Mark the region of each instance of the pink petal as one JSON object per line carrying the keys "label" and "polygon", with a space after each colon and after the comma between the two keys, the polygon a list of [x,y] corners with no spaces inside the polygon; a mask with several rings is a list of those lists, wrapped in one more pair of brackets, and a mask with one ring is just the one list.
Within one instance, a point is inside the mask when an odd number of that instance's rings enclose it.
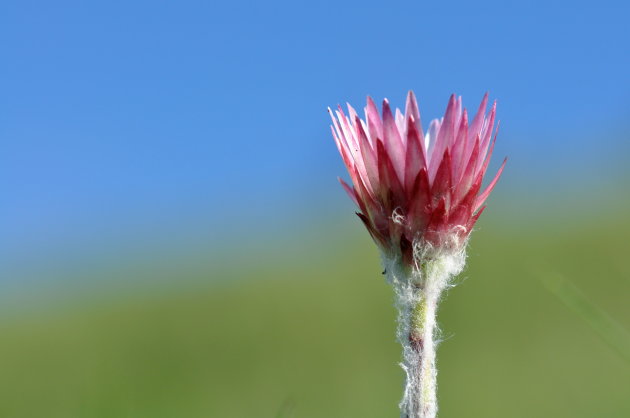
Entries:
{"label": "pink petal", "polygon": [[354,132],[350,123],[342,109],[341,106],[338,106],[338,110],[335,112],[340,123],[340,126],[345,138],[348,145],[352,152],[352,155],[356,155],[356,152],[358,148],[356,138]]}
{"label": "pink petal", "polygon": [[406,207],[406,198],[403,187],[395,171],[395,168],[385,147],[381,141],[377,141],[377,152],[381,197],[386,211],[389,217],[396,207]]}
{"label": "pink petal", "polygon": [[485,120],[485,114],[487,106],[488,100],[488,94],[487,91],[482,100],[475,116],[472,123],[470,124],[468,138],[468,143],[464,153],[464,161],[466,161],[470,155],[472,151],[474,144],[474,139],[478,137],[482,138],[481,133],[482,126]]}
{"label": "pink petal", "polygon": [[[454,142],[455,138],[455,134],[457,134],[461,120],[462,113],[463,109],[462,104],[462,98],[460,95],[456,100],[456,104],[453,122],[453,137],[452,139]],[[453,142],[449,143],[449,147],[452,146]]]}
{"label": "pink petal", "polygon": [[367,179],[363,182],[369,184],[369,189],[373,195],[376,195],[380,186],[378,163],[376,154],[369,142],[368,138],[358,117],[358,115],[355,120],[355,124],[357,127],[357,132],[361,157],[364,166]]}
{"label": "pink petal", "polygon": [[481,102],[477,112],[470,125],[469,134],[469,138],[473,138],[480,134],[481,127],[483,122],[485,118],[485,114],[487,106],[488,98],[488,93],[486,92]]}
{"label": "pink petal", "polygon": [[332,125],[331,126],[332,134],[338,149],[341,155],[345,165],[348,170],[352,169],[354,166],[353,158],[349,155],[349,151],[346,146],[338,137]]}
{"label": "pink petal", "polygon": [[436,173],[435,177],[431,183],[431,193],[434,198],[441,197],[447,193],[450,189],[452,184],[451,169],[451,156],[448,150],[446,150],[443,155],[439,166]]}
{"label": "pink petal", "polygon": [[464,110],[461,119],[455,140],[451,148],[452,150],[452,177],[455,183],[460,179],[465,168],[465,161],[463,161],[463,157],[464,151],[467,145],[468,137],[468,119],[466,110]]}
{"label": "pink petal", "polygon": [[419,109],[416,98],[412,90],[408,92],[406,103],[405,112],[405,118],[407,119],[412,115],[417,131],[419,132],[420,138],[424,138],[424,134],[422,128],[421,119]]}
{"label": "pink petal", "polygon": [[435,176],[439,166],[442,160],[438,160],[449,147],[454,136],[454,127],[457,110],[457,99],[453,93],[450,98],[445,114],[444,119],[439,130],[431,156],[429,167],[429,177],[431,181]]}
{"label": "pink petal", "polygon": [[443,157],[436,174],[435,178],[431,184],[431,198],[434,205],[436,204],[438,200],[446,199],[446,208],[449,208],[452,190],[451,167],[451,159],[448,149],[444,153]]}
{"label": "pink petal", "polygon": [[416,177],[409,199],[409,209],[407,214],[411,228],[415,231],[425,227],[427,222],[427,215],[430,210],[430,189],[427,171],[426,168],[422,168]]}
{"label": "pink petal", "polygon": [[353,125],[353,127],[356,131],[356,127],[354,123],[358,115],[354,108],[348,103],[346,103],[348,110],[349,120]]}
{"label": "pink petal", "polygon": [[374,196],[370,194],[365,184],[358,174],[356,167],[351,174],[356,180],[354,184],[355,193],[357,197],[357,202],[362,212],[370,216],[377,218],[379,213],[380,207],[377,203]]}
{"label": "pink petal", "polygon": [[[355,131],[345,115],[342,108],[339,105],[339,110],[336,111],[337,119],[342,122],[337,124],[338,130],[342,132],[344,138],[351,138],[353,139],[346,142],[346,152],[353,160],[353,165],[358,169],[359,177],[362,178],[367,187],[370,192],[374,193],[374,189],[378,186],[378,178],[374,175],[377,171],[368,172],[366,165],[375,160],[375,157],[372,151],[372,159],[370,160],[369,156],[366,157],[364,147],[360,142],[357,132]],[[358,125],[362,133],[362,123],[354,121],[356,125]],[[370,143],[365,138],[363,143]],[[356,183],[354,178],[352,183]]]}
{"label": "pink petal", "polygon": [[400,134],[396,125],[387,98],[383,102],[383,107],[382,111],[383,115],[384,143],[385,147],[390,158],[399,181],[404,181],[405,150]]}
{"label": "pink petal", "polygon": [[426,162],[424,154],[424,148],[422,144],[422,138],[417,130],[413,116],[410,115],[407,120],[407,142],[405,166],[405,172],[404,183],[405,189],[408,193],[412,190],[414,182],[420,170],[426,167]]}
{"label": "pink petal", "polygon": [[428,132],[425,137],[425,143],[427,167],[428,168],[431,163],[432,159],[433,149],[435,148],[435,144],[441,127],[441,120],[435,119],[431,121]]}
{"label": "pink petal", "polygon": [[427,232],[425,236],[428,241],[437,246],[441,246],[440,237],[441,233],[445,230],[447,225],[448,213],[446,201],[445,197],[441,198],[431,213],[431,217],[427,226]]}
{"label": "pink petal", "polygon": [[449,216],[449,224],[452,226],[466,226],[474,211],[473,209],[477,194],[481,186],[482,178],[480,175],[475,181],[468,190],[464,197],[457,202],[454,210]]}
{"label": "pink petal", "polygon": [[352,155],[349,145],[344,135],[338,120],[336,119],[335,115],[332,110],[328,107],[328,111],[332,121],[333,135],[337,143],[338,141],[338,146],[342,146],[345,148],[349,155]]}
{"label": "pink petal", "polygon": [[475,170],[477,166],[478,162],[480,150],[480,140],[478,136],[474,142],[473,151],[469,158],[464,172],[460,181],[456,183],[455,202],[459,202],[463,196],[467,193],[471,186],[474,180],[476,175]]}
{"label": "pink petal", "polygon": [[401,137],[401,140],[403,144],[403,146],[406,146],[406,128],[405,121],[404,117],[401,112],[398,108],[396,108],[395,113],[395,123],[398,131]]}
{"label": "pink petal", "polygon": [[372,98],[368,96],[367,99],[367,105],[365,109],[366,119],[368,127],[369,135],[372,141],[373,147],[378,137],[383,140],[383,128],[381,119],[377,108]]}
{"label": "pink petal", "polygon": [[449,215],[448,224],[452,227],[462,226],[466,227],[470,218],[472,214],[472,207],[468,205],[461,204],[457,205]]}
{"label": "pink petal", "polygon": [[481,147],[480,147],[482,155],[485,155],[491,138],[495,120],[496,112],[496,100],[492,107],[488,117],[484,122],[484,126],[480,135],[481,137]]}

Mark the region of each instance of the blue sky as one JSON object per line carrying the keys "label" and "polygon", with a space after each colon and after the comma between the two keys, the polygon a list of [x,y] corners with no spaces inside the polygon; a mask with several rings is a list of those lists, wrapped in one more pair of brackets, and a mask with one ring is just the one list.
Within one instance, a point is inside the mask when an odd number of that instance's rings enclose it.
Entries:
{"label": "blue sky", "polygon": [[425,123],[441,114],[452,91],[462,95],[466,106],[474,109],[487,89],[499,102],[499,116],[502,121],[498,154],[511,156],[505,182],[533,187],[546,177],[559,184],[587,171],[603,182],[628,153],[630,73],[628,3],[620,1],[445,2],[273,1],[262,2],[142,1],[80,2],[3,1],[0,8],[0,259],[31,262],[66,248],[97,247],[109,239],[115,246],[139,237],[168,241],[170,233],[205,224],[208,238],[215,227],[253,226],[312,207],[321,199],[343,199],[334,178],[345,173],[329,136],[327,106],[348,101],[361,108],[367,94],[401,105],[408,88],[416,91]]}

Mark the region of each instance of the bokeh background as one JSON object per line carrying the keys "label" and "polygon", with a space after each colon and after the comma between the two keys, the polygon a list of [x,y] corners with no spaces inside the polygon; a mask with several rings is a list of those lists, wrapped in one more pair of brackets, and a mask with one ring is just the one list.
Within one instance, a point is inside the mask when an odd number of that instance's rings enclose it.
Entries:
{"label": "bokeh background", "polygon": [[440,2],[436,1],[210,1],[55,1],[8,1],[0,3],[0,417],[395,417],[402,384],[391,292],[381,276],[377,253],[335,177],[346,174],[329,133],[327,107],[348,101],[361,109],[368,94],[401,107],[408,89],[417,92],[425,124],[442,113],[452,91],[462,95],[468,108],[475,109],[485,90],[497,101],[501,128],[492,170],[506,154],[510,161],[471,240],[468,268],[440,306],[443,341],[439,350],[440,417],[630,417],[630,367],[627,332],[630,327],[629,209],[630,67],[627,1]]}

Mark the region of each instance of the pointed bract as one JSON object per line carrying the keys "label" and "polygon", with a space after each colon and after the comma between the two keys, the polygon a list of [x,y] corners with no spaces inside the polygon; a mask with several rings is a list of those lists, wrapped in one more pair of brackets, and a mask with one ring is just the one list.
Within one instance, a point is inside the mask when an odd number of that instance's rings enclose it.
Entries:
{"label": "pointed bract", "polygon": [[420,114],[417,101],[414,94],[411,90],[408,92],[405,110],[405,118],[409,119],[410,116],[413,117],[414,123],[419,134],[420,138],[423,138],[424,136],[422,128]]}
{"label": "pointed bract", "polygon": [[451,167],[451,160],[448,148],[444,153],[444,154],[437,170],[436,175],[431,184],[431,194],[434,205],[435,205],[437,201],[443,198],[446,199],[446,207],[449,207],[452,184]]}
{"label": "pointed bract", "polygon": [[384,135],[383,142],[398,178],[401,182],[404,181],[405,149],[400,133],[396,124],[390,108],[388,100],[384,98],[382,111],[383,115],[383,133]]}
{"label": "pointed bract", "polygon": [[415,124],[413,116],[409,116],[407,120],[407,144],[405,160],[405,172],[404,176],[405,188],[408,192],[413,187],[413,183],[421,169],[426,168],[426,160],[424,147],[421,134],[419,133]]}

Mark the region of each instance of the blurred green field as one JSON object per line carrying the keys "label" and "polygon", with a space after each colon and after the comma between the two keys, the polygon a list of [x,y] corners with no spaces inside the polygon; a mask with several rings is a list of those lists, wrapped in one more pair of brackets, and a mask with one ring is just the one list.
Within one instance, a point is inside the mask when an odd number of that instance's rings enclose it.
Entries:
{"label": "blurred green field", "polygon": [[[394,338],[395,318],[391,291],[381,276],[376,251],[357,221],[347,216],[342,227],[315,229],[288,240],[290,245],[265,249],[266,258],[242,263],[237,256],[206,270],[182,272],[169,286],[149,291],[150,283],[124,285],[125,277],[116,277],[116,291],[73,294],[35,310],[6,314],[0,318],[0,416],[9,418],[36,417],[178,417],[292,417],[307,418],[396,417],[403,376],[397,364],[400,354]],[[439,318],[445,336],[438,352],[440,417],[523,417],[630,417],[630,364],[609,347],[580,316],[575,314],[539,282],[540,273],[559,272],[626,328],[630,329],[630,270],[628,262],[630,223],[622,213],[591,221],[561,219],[513,228],[483,218],[471,241],[467,270],[442,303]]]}

